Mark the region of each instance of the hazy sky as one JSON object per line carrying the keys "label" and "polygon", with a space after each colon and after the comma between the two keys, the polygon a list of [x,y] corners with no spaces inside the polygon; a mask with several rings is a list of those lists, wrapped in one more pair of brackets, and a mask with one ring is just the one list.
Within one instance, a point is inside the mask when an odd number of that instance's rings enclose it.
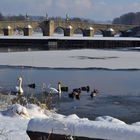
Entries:
{"label": "hazy sky", "polygon": [[65,17],[66,13],[68,13],[69,17],[82,17],[91,19],[96,20],[102,20],[100,21],[108,20],[112,20],[112,19],[121,15],[125,13],[132,12],[136,12],[140,11],[140,0],[0,0],[0,12],[1,12],[5,15],[17,15],[21,14],[25,15],[26,13],[29,15],[38,15],[45,16],[47,11],[49,16],[60,16]]}

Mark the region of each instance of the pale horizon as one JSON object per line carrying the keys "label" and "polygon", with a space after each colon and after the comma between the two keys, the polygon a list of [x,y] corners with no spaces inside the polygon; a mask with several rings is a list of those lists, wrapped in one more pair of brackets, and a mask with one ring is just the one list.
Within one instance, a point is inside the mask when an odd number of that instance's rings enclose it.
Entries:
{"label": "pale horizon", "polygon": [[113,20],[113,19],[122,15],[126,13],[133,12],[139,12],[140,2],[140,0],[119,0],[115,1],[109,0],[5,0],[0,2],[0,12],[4,15],[18,15],[20,14],[24,15],[27,13],[28,15],[39,16],[45,16],[47,12],[49,17],[65,17],[66,14],[68,14],[70,18],[75,17],[83,18],[98,21],[104,21]]}

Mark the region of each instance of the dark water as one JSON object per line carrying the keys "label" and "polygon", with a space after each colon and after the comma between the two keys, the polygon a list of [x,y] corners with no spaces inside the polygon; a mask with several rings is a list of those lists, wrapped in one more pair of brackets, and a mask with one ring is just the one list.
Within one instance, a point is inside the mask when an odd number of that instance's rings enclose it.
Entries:
{"label": "dark water", "polygon": [[[137,122],[135,121],[140,121],[140,70],[111,70],[83,69],[85,70],[77,69],[47,69],[25,68],[12,68],[6,67],[8,68],[0,68],[0,84],[1,90],[9,91],[13,89],[17,83],[17,77],[22,75],[23,79],[23,88],[26,94],[30,94],[30,92],[42,95],[41,94],[42,90],[42,84],[45,83],[47,85],[51,84],[52,86],[57,88],[57,82],[61,80],[62,86],[69,86],[69,94],[73,88],[77,88],[89,85],[92,91],[95,88],[99,90],[99,94],[95,98],[91,99],[90,93],[82,92],[80,100],[75,100],[68,98],[68,93],[63,93],[62,98],[58,103],[58,101],[54,102],[54,106],[58,109],[58,112],[66,115],[74,113],[81,117],[87,117],[93,120],[95,117],[107,115],[120,119],[128,123]],[[27,88],[27,84],[33,83],[34,81],[38,87],[34,90],[30,90]]]}

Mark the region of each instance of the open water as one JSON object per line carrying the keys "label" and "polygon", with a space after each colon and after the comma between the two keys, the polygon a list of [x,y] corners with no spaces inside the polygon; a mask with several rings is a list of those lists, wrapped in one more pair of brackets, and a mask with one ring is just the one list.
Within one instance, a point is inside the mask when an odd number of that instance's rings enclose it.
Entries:
{"label": "open water", "polygon": [[[106,116],[106,115],[114,117],[129,123],[140,121],[140,70],[116,70],[94,69],[47,69],[23,67],[0,67],[0,90],[7,92],[14,89],[17,84],[17,77],[22,75],[23,79],[23,88],[25,93],[28,94],[32,93],[41,96],[42,92],[43,82],[47,87],[50,83],[51,86],[57,88],[57,82],[61,80],[62,86],[69,86],[69,92],[62,93],[62,97],[59,101],[54,99],[53,105],[58,111],[60,113],[67,115],[75,113],[80,117],[85,117],[93,120],[99,116]],[[90,97],[90,93],[84,92],[81,93],[80,100],[72,99],[69,98],[68,95],[74,88],[78,88],[89,85],[91,90],[91,91],[95,88],[99,90],[99,94],[93,99]],[[27,85],[33,83],[37,84],[35,89],[28,89]]]}

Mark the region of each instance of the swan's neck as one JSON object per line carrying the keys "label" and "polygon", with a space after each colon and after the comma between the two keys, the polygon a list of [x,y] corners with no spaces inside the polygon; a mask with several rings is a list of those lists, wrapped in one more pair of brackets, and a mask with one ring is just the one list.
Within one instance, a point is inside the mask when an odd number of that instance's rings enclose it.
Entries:
{"label": "swan's neck", "polygon": [[22,88],[22,80],[19,80],[19,88]]}
{"label": "swan's neck", "polygon": [[58,83],[58,92],[61,93],[62,92],[61,89],[61,85],[62,84]]}
{"label": "swan's neck", "polygon": [[22,83],[22,79],[20,79],[22,78],[18,79],[18,94],[21,95],[23,94]]}

